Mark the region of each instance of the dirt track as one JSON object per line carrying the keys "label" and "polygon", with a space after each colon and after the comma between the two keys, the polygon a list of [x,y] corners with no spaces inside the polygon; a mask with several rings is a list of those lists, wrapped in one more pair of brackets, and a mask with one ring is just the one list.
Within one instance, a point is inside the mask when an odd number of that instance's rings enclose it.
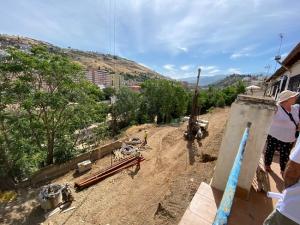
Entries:
{"label": "dirt track", "polygon": [[[19,198],[19,204],[13,204],[5,209],[1,206],[0,211],[4,216],[4,220],[0,219],[0,223],[9,224],[58,224],[75,225],[79,224],[120,225],[171,225],[178,223],[199,185],[201,181],[209,182],[213,172],[222,136],[228,116],[229,108],[216,109],[210,114],[204,115],[201,117],[209,120],[209,134],[198,147],[198,143],[189,143],[183,139],[183,133],[186,128],[186,123],[179,126],[161,126],[155,127],[151,125],[132,127],[126,131],[128,136],[138,136],[142,137],[145,126],[149,133],[148,144],[151,148],[143,152],[146,161],[142,162],[140,171],[136,173],[134,168],[125,171],[107,179],[83,191],[74,194],[76,200],[73,204],[77,209],[68,212],[54,215],[45,221],[42,217],[43,211],[36,207],[36,202],[29,197],[26,201]],[[110,164],[109,156],[98,161],[93,167],[93,172]],[[79,178],[74,178],[71,173],[56,180],[57,183],[72,183]],[[204,153],[205,158],[201,157]]]}

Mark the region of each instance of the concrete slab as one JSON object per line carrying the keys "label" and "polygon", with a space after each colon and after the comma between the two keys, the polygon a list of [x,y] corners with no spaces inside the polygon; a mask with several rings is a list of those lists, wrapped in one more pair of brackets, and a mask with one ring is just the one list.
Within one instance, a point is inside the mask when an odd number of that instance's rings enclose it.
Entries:
{"label": "concrete slab", "polygon": [[188,208],[182,218],[179,224],[180,225],[211,225],[213,221],[216,214],[218,201],[221,197],[222,196],[222,192],[218,191],[207,184],[202,182],[199,187]]}
{"label": "concrete slab", "polygon": [[[251,189],[248,200],[240,199],[242,198],[235,197],[232,208],[231,214],[228,221],[228,225],[235,225],[239,224],[248,225],[261,225],[265,219],[273,210],[276,204],[277,200],[268,198],[264,192],[255,192],[254,189]],[[213,222],[220,202],[222,197],[222,192],[214,188],[207,184],[202,182],[180,222],[179,225],[211,225]],[[281,192],[283,188],[283,181],[280,174],[280,168],[278,162],[278,156],[274,156],[272,167],[272,172],[268,174],[268,176],[270,187],[270,191],[275,192]]]}

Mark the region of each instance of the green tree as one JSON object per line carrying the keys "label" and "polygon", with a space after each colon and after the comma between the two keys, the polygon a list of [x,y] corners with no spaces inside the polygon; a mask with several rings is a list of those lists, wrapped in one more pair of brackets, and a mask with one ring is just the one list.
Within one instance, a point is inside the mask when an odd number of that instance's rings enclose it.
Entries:
{"label": "green tree", "polygon": [[116,93],[115,89],[111,87],[108,87],[103,89],[104,96],[106,100],[109,100],[111,96],[115,95]]}
{"label": "green tree", "polygon": [[55,162],[60,162],[69,159],[75,152],[75,148],[78,138],[74,134],[75,130],[88,126],[97,121],[104,121],[107,111],[103,104],[97,102],[102,99],[102,94],[92,85],[84,81],[82,69],[80,65],[72,62],[65,56],[59,53],[51,52],[40,46],[34,46],[29,54],[13,48],[7,50],[8,56],[1,60],[0,65],[1,104],[0,109],[1,128],[0,137],[0,153],[8,167],[4,172],[13,176],[32,171],[37,168],[37,165],[44,161],[48,164]]}
{"label": "green tree", "polygon": [[112,105],[112,108],[113,122],[118,124],[113,124],[118,127],[121,128],[128,126],[128,125],[136,123],[137,119],[137,116],[140,105],[140,101],[139,94],[136,93],[129,89],[130,88],[123,87],[118,91],[116,95],[117,99],[116,103]]}
{"label": "green tree", "polygon": [[177,118],[184,115],[186,111],[188,103],[188,94],[181,85],[177,82],[172,81],[168,80],[160,80],[149,80],[145,81],[142,85],[142,105],[144,106],[143,110],[145,110],[150,121],[153,122],[156,115],[159,122],[170,122],[172,118]]}
{"label": "green tree", "polygon": [[88,81],[82,80],[81,83],[82,81],[83,88],[84,88],[86,93],[93,99],[96,101],[101,102],[99,101],[105,100],[105,95],[104,93],[99,87],[92,83]]}

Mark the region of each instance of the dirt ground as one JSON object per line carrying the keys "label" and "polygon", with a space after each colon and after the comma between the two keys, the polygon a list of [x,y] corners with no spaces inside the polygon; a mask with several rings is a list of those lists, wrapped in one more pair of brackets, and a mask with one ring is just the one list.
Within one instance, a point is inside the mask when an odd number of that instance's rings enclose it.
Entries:
{"label": "dirt ground", "polygon": [[[212,176],[229,111],[229,108],[217,109],[200,117],[209,120],[208,136],[199,143],[188,142],[182,137],[186,127],[186,123],[179,125],[166,125],[162,126],[144,125],[131,127],[124,134],[130,137],[142,137],[144,128],[148,130],[148,142],[149,148],[141,153],[147,159],[141,163],[141,168],[137,173],[134,168],[128,169],[82,191],[74,193],[75,201],[71,204],[77,208],[65,213],[58,213],[45,220],[43,211],[39,206],[35,199],[38,189],[21,190],[16,200],[7,204],[0,205],[0,224],[22,224],[35,225],[39,224],[64,225],[77,225],[81,224],[90,225],[172,225],[178,223],[201,182],[209,182]],[[107,156],[93,164],[91,174],[111,164],[111,156]],[[73,186],[74,182],[82,178],[73,176],[74,170],[52,182],[58,183],[69,183]]]}

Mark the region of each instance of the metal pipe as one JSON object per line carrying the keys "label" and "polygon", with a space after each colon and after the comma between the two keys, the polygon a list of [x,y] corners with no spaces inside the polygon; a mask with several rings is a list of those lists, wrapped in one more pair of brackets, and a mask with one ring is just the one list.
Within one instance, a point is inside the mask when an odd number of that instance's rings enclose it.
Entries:
{"label": "metal pipe", "polygon": [[237,154],[227,182],[226,186],[220,205],[218,209],[214,220],[213,225],[226,225],[227,223],[228,218],[230,214],[232,205],[238,182],[238,180],[242,163],[245,150],[245,148],[249,135],[249,131],[251,124],[252,123],[248,122],[239,146],[239,149]]}

